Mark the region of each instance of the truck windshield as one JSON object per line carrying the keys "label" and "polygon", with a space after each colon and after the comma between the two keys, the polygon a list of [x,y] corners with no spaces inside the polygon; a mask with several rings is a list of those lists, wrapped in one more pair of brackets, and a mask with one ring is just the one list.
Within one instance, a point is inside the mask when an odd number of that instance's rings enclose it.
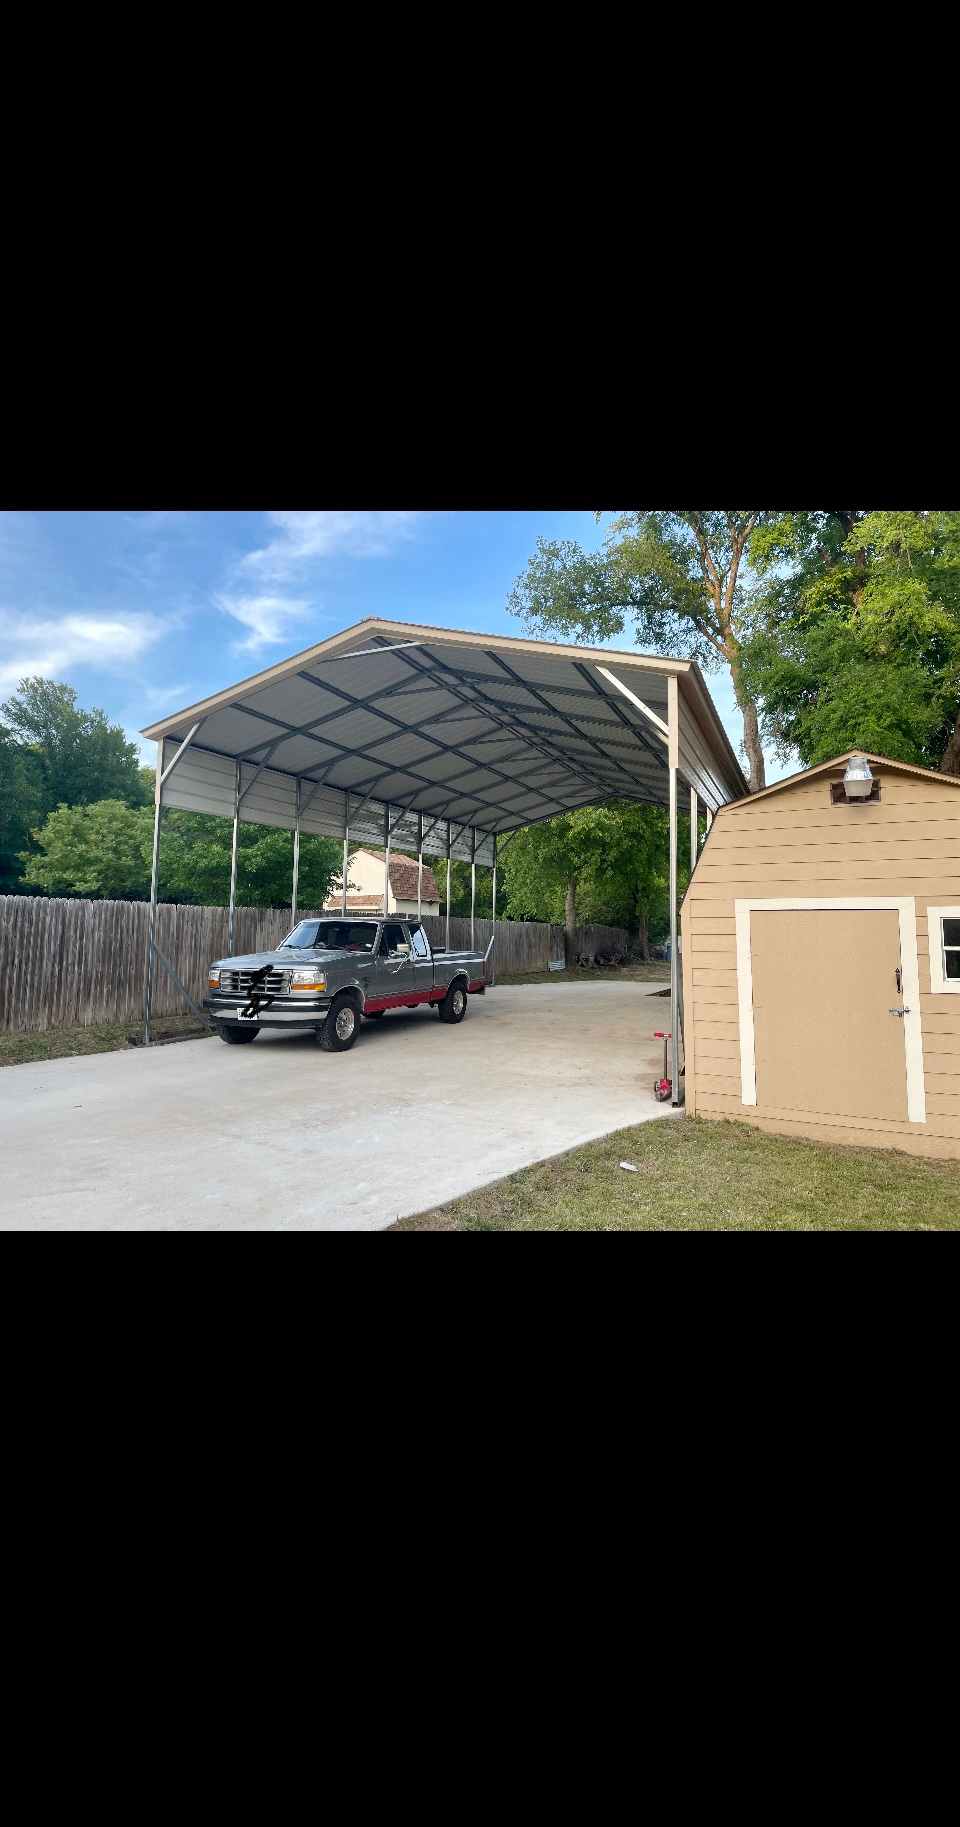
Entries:
{"label": "truck windshield", "polygon": [[282,942],[280,949],[295,948],[345,949],[356,951],[372,952],[378,928],[376,922],[325,921],[305,920]]}

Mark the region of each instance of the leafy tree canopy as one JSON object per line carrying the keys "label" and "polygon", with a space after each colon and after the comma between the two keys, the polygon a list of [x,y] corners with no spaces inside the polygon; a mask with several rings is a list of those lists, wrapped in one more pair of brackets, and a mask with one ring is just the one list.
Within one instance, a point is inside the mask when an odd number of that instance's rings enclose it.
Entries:
{"label": "leafy tree canopy", "polygon": [[747,602],[744,574],[751,541],[765,518],[759,509],[723,511],[629,512],[613,518],[600,553],[586,553],[575,541],[540,540],[524,572],[514,586],[507,604],[531,632],[546,636],[552,634],[596,644],[615,638],[629,626],[640,649],[694,657],[707,667],[728,663],[744,725],[744,745],[754,789],[764,785],[764,768],[756,705],[743,678],[740,656]]}
{"label": "leafy tree canopy", "polygon": [[750,690],[762,703],[765,738],[785,757],[793,750],[807,766],[854,747],[960,773],[957,715],[960,708],[960,514],[953,512],[848,512],[784,514],[768,520],[754,537],[750,558],[759,580],[751,606],[753,631],[743,650],[743,672]]}
{"label": "leafy tree canopy", "polygon": [[[93,898],[125,897],[144,898],[149,894],[153,825],[152,807],[131,807],[113,799],[86,806],[58,807],[34,833],[37,850],[24,856],[25,882],[52,894],[69,894]],[[174,809],[164,814],[160,859],[159,893],[162,900],[193,904],[226,905],[229,895],[232,828],[228,821]],[[237,901],[242,905],[279,906],[290,904],[292,868],[292,833],[268,827],[240,824],[238,838]],[[339,848],[333,841],[306,835],[301,841],[299,905],[320,907],[339,859]]]}
{"label": "leafy tree canopy", "polygon": [[46,810],[61,804],[82,805],[109,798],[134,806],[146,803],[137,747],[127,740],[120,725],[111,724],[102,710],[81,710],[77,704],[77,693],[71,686],[38,677],[22,679],[15,695],[0,707],[0,716],[20,745],[32,751],[39,759]]}

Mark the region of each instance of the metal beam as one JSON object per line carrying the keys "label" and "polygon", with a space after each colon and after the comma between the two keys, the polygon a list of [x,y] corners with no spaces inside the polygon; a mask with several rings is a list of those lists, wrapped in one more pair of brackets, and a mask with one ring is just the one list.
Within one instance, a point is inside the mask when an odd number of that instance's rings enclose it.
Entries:
{"label": "metal beam", "polygon": [[301,783],[297,780],[296,787],[296,806],[293,847],[292,887],[291,910],[291,925],[295,928],[297,921],[297,914],[300,856],[301,820]]}
{"label": "metal beam", "polygon": [[422,811],[418,815],[418,877],[417,900],[417,910],[418,922],[422,917],[422,887],[423,865],[423,846],[424,836]]}
{"label": "metal beam", "polygon": [[144,977],[144,1045],[151,1045],[150,1029],[154,975],[154,958],[162,956],[156,944],[159,853],[163,786],[175,769],[206,719],[200,718],[192,726],[181,742],[167,766],[163,769],[164,737],[158,740],[156,753],[154,827],[151,864],[150,910]]}
{"label": "metal beam", "polygon": [[384,810],[384,882],[383,915],[385,921],[388,917],[389,909],[389,865],[391,829],[390,822],[390,806],[385,803]]}
{"label": "metal beam", "polygon": [[[610,783],[602,780],[598,781],[595,773],[575,764],[567,757],[554,751],[524,725],[517,729],[515,722],[505,722],[500,715],[489,708],[490,719],[512,735],[526,741],[527,745],[553,761],[562,763],[573,777],[582,779],[592,786],[601,785],[610,793],[610,797],[623,797],[610,787]],[[460,697],[463,703],[473,705],[477,702],[449,683],[449,678],[458,679],[456,669],[437,659],[424,644],[422,651],[429,665],[425,666],[406,653],[402,656],[405,663],[422,675],[436,677],[451,694]],[[485,696],[479,688],[474,688],[481,703]]]}
{"label": "metal beam", "polygon": [[[621,682],[608,668],[598,665],[596,670],[604,677],[630,702],[636,707],[665,738],[669,737],[669,724],[665,722],[630,689]],[[668,675],[668,712],[669,710],[669,686],[671,680],[675,681],[676,675]]]}
{"label": "metal beam", "polygon": [[449,818],[446,822],[446,860],[447,864],[446,877],[446,910],[445,933],[445,948],[449,953],[450,943],[450,907],[451,885],[451,824]]}
{"label": "metal beam", "polygon": [[487,649],[487,657],[500,667],[512,681],[530,694],[548,713],[562,721],[580,741],[587,742],[605,764],[617,766],[616,758],[606,753],[601,744],[585,731],[579,728],[572,718],[549,702],[537,686],[525,680],[500,656]]}
{"label": "metal beam", "polygon": [[679,1019],[677,905],[677,878],[678,856],[677,831],[678,728],[678,693],[676,677],[672,674],[668,680],[668,753],[669,775],[669,903],[671,980],[670,985],[672,1102],[675,1107],[682,1101],[679,1079]]}
{"label": "metal beam", "polygon": [[470,923],[470,946],[472,951],[475,945],[475,912],[476,890],[476,828],[471,826],[471,900]]}
{"label": "metal beam", "polygon": [[692,877],[698,858],[698,796],[695,788],[690,787],[690,871]]}
{"label": "metal beam", "polygon": [[498,854],[498,838],[495,833],[493,841],[492,898],[492,914],[493,932],[491,940],[493,947],[493,972],[490,979],[491,985],[495,985],[496,973],[496,955],[495,948],[496,926],[497,878]]}
{"label": "metal beam", "polygon": [[228,955],[234,955],[235,912],[240,794],[241,764],[238,759],[235,764],[234,814],[233,820],[228,918]]}

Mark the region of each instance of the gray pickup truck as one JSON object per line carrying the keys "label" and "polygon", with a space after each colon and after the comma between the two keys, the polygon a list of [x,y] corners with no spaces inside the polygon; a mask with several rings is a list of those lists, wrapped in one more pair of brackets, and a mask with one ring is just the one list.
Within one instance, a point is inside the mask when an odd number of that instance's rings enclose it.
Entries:
{"label": "gray pickup truck", "polygon": [[481,953],[433,951],[422,925],[416,920],[324,917],[301,921],[276,950],[220,959],[208,968],[208,993],[203,1005],[213,1019],[221,1039],[230,1045],[253,1042],[262,1027],[311,1029],[324,1050],[343,1052],[354,1045],[362,1019],[377,1019],[391,1009],[433,1005],[444,1022],[459,1023],[466,1013],[468,995],[486,992],[486,959]]}

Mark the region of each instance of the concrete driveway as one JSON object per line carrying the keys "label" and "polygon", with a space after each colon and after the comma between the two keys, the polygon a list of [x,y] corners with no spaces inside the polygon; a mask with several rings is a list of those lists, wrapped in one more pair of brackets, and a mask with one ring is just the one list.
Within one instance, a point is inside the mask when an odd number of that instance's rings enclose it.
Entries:
{"label": "concrete driveway", "polygon": [[309,1037],[264,1031],[252,1048],[228,1048],[215,1037],[149,1049],[29,1064],[0,1071],[0,1138],[5,1166],[0,1186],[0,1227],[40,1229],[376,1229],[619,1127],[666,1114],[650,1090],[662,1066],[662,1045],[649,1036],[669,1020],[669,1001],[647,999],[659,985],[614,982],[505,986],[471,999],[464,1023],[447,1027],[430,1010],[398,1011],[365,1026],[348,1055],[324,1054]]}

